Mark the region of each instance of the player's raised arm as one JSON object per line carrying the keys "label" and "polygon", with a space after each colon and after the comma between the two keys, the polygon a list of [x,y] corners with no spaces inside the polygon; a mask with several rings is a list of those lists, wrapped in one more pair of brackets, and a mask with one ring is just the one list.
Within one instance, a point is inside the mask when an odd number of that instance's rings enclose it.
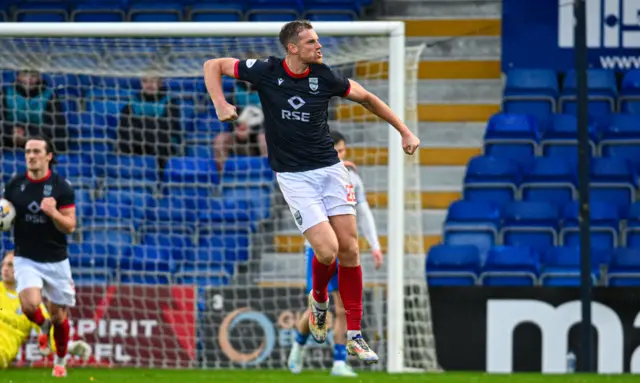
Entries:
{"label": "player's raised arm", "polygon": [[232,58],[219,58],[206,61],[204,64],[204,77],[207,90],[215,107],[217,116],[220,121],[232,121],[238,118],[235,106],[228,103],[224,95],[222,83],[222,74],[236,79],[236,74],[238,59]]}
{"label": "player's raised arm", "polygon": [[402,136],[402,144],[404,151],[408,154],[413,154],[418,148],[420,141],[396,115],[386,103],[370,92],[365,89],[360,84],[353,80],[349,79],[350,88],[345,98],[363,105],[367,109],[393,126]]}

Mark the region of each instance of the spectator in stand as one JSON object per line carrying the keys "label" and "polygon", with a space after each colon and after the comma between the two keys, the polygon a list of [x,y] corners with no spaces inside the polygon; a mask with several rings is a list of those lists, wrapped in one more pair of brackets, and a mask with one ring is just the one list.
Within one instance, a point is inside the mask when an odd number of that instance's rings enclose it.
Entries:
{"label": "spectator in stand", "polygon": [[5,148],[23,148],[29,136],[46,136],[52,141],[55,151],[59,153],[67,151],[67,125],[63,105],[56,96],[53,89],[45,82],[39,72],[32,70],[22,70],[17,73],[16,83],[6,86],[0,90],[0,120],[2,124],[2,143]]}
{"label": "spectator in stand", "polygon": [[140,93],[132,98],[129,104],[124,107],[121,112],[118,130],[118,145],[120,153],[143,155],[154,155],[158,157],[159,165],[162,168],[170,156],[176,154],[177,148],[182,141],[179,117],[180,113],[178,105],[168,92],[160,77],[149,76],[141,78],[142,88]]}
{"label": "spectator in stand", "polygon": [[256,106],[250,105],[244,108],[240,114],[237,120],[233,131],[220,133],[214,139],[214,150],[216,162],[219,169],[223,169],[226,159],[230,156],[267,156],[267,149],[265,137],[262,127],[264,116],[262,109]]}

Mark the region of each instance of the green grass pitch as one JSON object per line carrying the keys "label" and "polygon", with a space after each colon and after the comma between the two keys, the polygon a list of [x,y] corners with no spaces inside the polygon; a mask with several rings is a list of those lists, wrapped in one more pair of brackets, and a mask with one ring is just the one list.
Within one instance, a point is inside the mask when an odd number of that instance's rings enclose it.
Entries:
{"label": "green grass pitch", "polygon": [[52,378],[50,369],[19,369],[0,371],[0,383],[41,383],[52,382],[79,383],[142,383],[150,382],[157,383],[205,383],[218,382],[231,383],[235,382],[250,383],[291,383],[302,382],[307,383],[337,381],[350,381],[360,383],[405,382],[466,383],[592,383],[609,382],[623,383],[637,382],[639,378],[629,375],[617,375],[613,376],[599,375],[546,375],[536,374],[490,375],[479,373],[404,374],[398,375],[364,372],[357,378],[334,378],[328,375],[328,371],[308,371],[298,375],[293,375],[286,371],[255,370],[245,371],[207,370],[159,370],[137,369],[68,369],[69,376],[65,379]]}

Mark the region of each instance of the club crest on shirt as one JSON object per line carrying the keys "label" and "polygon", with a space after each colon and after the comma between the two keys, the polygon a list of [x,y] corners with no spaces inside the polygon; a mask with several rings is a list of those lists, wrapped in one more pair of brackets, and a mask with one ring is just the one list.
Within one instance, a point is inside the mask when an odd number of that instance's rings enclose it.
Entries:
{"label": "club crest on shirt", "polygon": [[50,196],[52,191],[52,185],[45,185],[43,188],[43,196],[46,197]]}
{"label": "club crest on shirt", "polygon": [[318,78],[316,77],[310,77],[309,80],[309,86],[312,92],[317,91],[318,89]]}
{"label": "club crest on shirt", "polygon": [[24,192],[25,188],[26,188],[26,184],[21,184],[20,187],[20,191],[23,192]]}

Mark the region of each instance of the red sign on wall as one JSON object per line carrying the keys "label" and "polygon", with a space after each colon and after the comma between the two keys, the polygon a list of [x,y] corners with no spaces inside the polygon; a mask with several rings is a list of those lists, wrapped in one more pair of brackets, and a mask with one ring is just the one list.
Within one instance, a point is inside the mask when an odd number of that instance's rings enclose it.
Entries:
{"label": "red sign on wall", "polygon": [[[80,286],[76,287],[77,299],[76,307],[71,309],[71,339],[80,338],[85,340],[91,345],[92,355],[88,365],[119,366],[166,367],[172,368],[189,367],[195,363],[196,355],[196,293],[193,286],[173,286],[121,285],[104,287],[92,286]],[[32,342],[24,347],[18,359],[21,364],[33,365],[48,364],[51,360],[44,362],[38,352],[36,344]]]}

